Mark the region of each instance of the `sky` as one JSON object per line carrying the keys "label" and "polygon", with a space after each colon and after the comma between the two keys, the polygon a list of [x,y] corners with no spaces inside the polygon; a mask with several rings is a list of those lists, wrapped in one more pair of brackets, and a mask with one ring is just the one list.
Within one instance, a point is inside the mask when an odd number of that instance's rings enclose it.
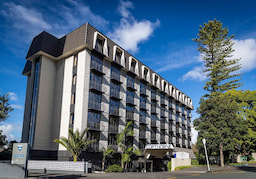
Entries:
{"label": "sky", "polygon": [[[196,110],[199,105],[200,97],[207,93],[202,88],[207,80],[202,72],[203,62],[200,54],[197,49],[197,43],[192,41],[198,34],[199,26],[215,18],[223,23],[223,26],[228,28],[230,35],[235,35],[234,40],[235,41],[233,58],[241,58],[242,69],[241,69],[243,86],[238,90],[256,90],[256,2],[253,0],[216,0],[212,1],[208,0],[160,0],[156,1],[150,0],[129,1],[111,0],[106,1],[102,0],[22,0],[0,0],[0,95],[9,93],[10,103],[14,110],[9,115],[11,116],[5,121],[0,123],[0,128],[7,137],[8,140],[20,140],[22,128],[27,78],[22,73],[26,61],[25,57],[33,37],[43,31],[46,31],[59,38],[88,22],[129,52],[136,58],[159,74],[161,76],[187,95],[192,98],[194,109],[192,112],[192,120],[198,117]],[[196,139],[196,131],[192,130],[192,142],[195,143]]]}

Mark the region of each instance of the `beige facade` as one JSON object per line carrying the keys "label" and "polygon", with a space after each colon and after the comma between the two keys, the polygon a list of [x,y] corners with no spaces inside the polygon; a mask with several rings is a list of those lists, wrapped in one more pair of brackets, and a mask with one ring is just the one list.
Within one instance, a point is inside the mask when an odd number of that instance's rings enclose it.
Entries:
{"label": "beige facade", "polygon": [[[27,63],[25,68],[23,74],[28,76],[26,101],[25,107],[22,142],[29,142],[32,151],[46,151],[54,153],[65,150],[62,146],[58,146],[53,140],[62,136],[68,137],[68,129],[70,128],[82,130],[89,127],[89,137],[97,140],[88,151],[93,152],[98,152],[101,148],[110,145],[114,146],[116,152],[121,151],[116,147],[115,138],[117,133],[121,132],[128,121],[132,121],[132,127],[134,131],[134,137],[126,140],[130,145],[143,150],[146,144],[156,143],[161,144],[172,144],[177,148],[185,148],[189,150],[192,148],[191,137],[191,111],[193,107],[191,98],[168,82],[148,67],[112,41],[89,24],[85,24],[62,38],[58,39],[50,34],[43,32],[34,38],[27,55]],[[39,70],[39,74],[35,73],[35,69]]]}

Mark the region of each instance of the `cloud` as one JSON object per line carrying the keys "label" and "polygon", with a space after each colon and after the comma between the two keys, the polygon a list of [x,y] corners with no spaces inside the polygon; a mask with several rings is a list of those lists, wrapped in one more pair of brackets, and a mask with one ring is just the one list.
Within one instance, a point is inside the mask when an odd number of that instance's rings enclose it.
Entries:
{"label": "cloud", "polygon": [[135,53],[138,51],[138,44],[145,41],[149,39],[149,38],[152,34],[155,28],[156,28],[160,25],[160,21],[156,19],[155,23],[148,20],[144,20],[138,21],[134,18],[129,10],[129,9],[133,8],[133,6],[132,2],[128,1],[124,2],[125,1],[120,1],[120,4],[118,8],[119,12],[120,13],[122,17],[119,24],[118,25],[113,32],[108,33],[108,36],[122,47],[127,50],[132,52]]}
{"label": "cloud", "polygon": [[192,135],[192,136],[191,140],[193,144],[195,144],[197,140],[198,133],[192,125],[191,131]]}
{"label": "cloud", "polygon": [[18,109],[23,110],[24,108],[24,106],[22,105],[18,105],[12,104],[11,107],[15,109]]}
{"label": "cloud", "polygon": [[192,55],[195,54],[194,49],[188,47],[184,49],[176,52],[172,52],[162,57],[161,63],[161,67],[155,70],[155,71],[159,73],[160,72],[168,71],[168,70],[180,68],[191,64],[201,62],[202,60],[200,56],[199,56],[196,51],[196,55]]}
{"label": "cloud", "polygon": [[242,64],[242,68],[241,71],[246,72],[246,71],[250,71],[256,68],[256,40],[254,39],[246,39],[242,40],[234,40],[235,42],[234,46],[235,52],[232,54],[234,54],[233,58],[241,58],[241,59],[240,63]]}
{"label": "cloud", "polygon": [[202,72],[203,66],[196,66],[198,67],[194,67],[193,70],[190,71],[183,75],[179,80],[179,81],[192,80],[199,81],[203,81],[207,79],[207,78],[205,74],[205,73]]}
{"label": "cloud", "polygon": [[18,98],[16,93],[12,92],[8,92],[8,93],[10,100],[14,101],[18,101]]}
{"label": "cloud", "polygon": [[19,141],[20,139],[21,138],[14,135],[15,132],[19,132],[20,133],[22,126],[19,125],[21,124],[14,125],[6,123],[3,123],[3,125],[0,125],[0,130],[4,131],[1,133],[7,136],[7,140],[10,141],[14,140]]}

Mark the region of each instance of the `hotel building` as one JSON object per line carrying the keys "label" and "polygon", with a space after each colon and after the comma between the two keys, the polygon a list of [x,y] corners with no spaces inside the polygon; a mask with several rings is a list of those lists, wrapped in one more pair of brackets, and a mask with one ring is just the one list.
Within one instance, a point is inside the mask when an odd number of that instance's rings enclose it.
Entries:
{"label": "hotel building", "polygon": [[192,99],[178,89],[106,36],[87,23],[59,39],[45,31],[34,37],[26,57],[27,61],[23,73],[27,78],[27,86],[25,108],[22,137],[22,141],[30,144],[30,159],[57,159],[61,160],[68,159],[69,155],[63,146],[52,141],[62,136],[67,137],[69,128],[82,130],[89,127],[88,137],[96,141],[85,150],[90,153],[97,153],[103,147],[111,145],[116,152],[120,151],[116,139],[118,133],[123,130],[128,121],[133,121],[131,126],[135,136],[126,138],[125,142],[127,146],[133,146],[143,151],[146,144],[172,144],[175,151],[182,151],[189,152],[191,157],[193,157],[191,138],[191,121]]}

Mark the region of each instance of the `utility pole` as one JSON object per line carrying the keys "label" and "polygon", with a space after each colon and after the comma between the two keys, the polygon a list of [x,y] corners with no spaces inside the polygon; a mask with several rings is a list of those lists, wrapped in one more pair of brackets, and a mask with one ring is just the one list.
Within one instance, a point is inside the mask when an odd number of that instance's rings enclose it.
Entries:
{"label": "utility pole", "polygon": [[208,169],[209,172],[210,170],[210,168],[208,158],[206,147],[206,140],[204,139],[202,139],[204,146],[206,158]]}

